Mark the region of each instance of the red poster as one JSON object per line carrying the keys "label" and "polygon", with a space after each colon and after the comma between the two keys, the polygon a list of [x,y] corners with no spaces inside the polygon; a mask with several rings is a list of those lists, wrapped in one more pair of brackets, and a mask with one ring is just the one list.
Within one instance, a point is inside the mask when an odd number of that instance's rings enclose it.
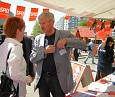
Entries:
{"label": "red poster", "polygon": [[24,18],[23,17],[25,12],[25,7],[21,6],[17,6],[16,13],[16,17]]}
{"label": "red poster", "polygon": [[70,15],[66,15],[64,18],[65,20],[69,20],[70,19]]}
{"label": "red poster", "polygon": [[110,25],[111,24],[110,20],[108,20],[104,22],[104,26],[105,26],[104,30],[106,31],[110,31],[111,30]]}
{"label": "red poster", "polygon": [[0,18],[4,19],[8,18],[9,12],[10,12],[10,8],[11,4],[3,2],[0,2]]}
{"label": "red poster", "polygon": [[29,21],[35,21],[38,13],[38,8],[31,8],[31,13],[30,14]]}
{"label": "red poster", "polygon": [[49,12],[49,9],[48,8],[44,8],[43,11],[44,12]]}
{"label": "red poster", "polygon": [[91,18],[90,18],[87,23],[87,26],[91,27],[95,21],[95,19]]}
{"label": "red poster", "polygon": [[95,27],[96,32],[100,31],[101,30],[102,22],[99,20],[95,21],[97,22],[96,29]]}

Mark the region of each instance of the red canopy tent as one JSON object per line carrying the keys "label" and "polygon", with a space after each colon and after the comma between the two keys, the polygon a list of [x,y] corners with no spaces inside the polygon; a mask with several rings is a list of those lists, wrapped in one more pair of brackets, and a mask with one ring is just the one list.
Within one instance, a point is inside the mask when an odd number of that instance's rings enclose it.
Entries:
{"label": "red canopy tent", "polygon": [[94,30],[90,30],[89,28],[85,27],[79,27],[80,38],[81,37],[94,38],[95,38],[95,35]]}

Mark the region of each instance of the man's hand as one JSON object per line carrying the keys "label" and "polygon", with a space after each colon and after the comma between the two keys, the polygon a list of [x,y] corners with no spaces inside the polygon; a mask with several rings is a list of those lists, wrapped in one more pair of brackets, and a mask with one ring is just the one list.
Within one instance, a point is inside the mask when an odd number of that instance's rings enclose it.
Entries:
{"label": "man's hand", "polygon": [[67,43],[67,39],[66,38],[59,40],[57,43],[57,47],[60,48],[65,48],[65,44]]}
{"label": "man's hand", "polygon": [[47,45],[49,46],[45,47],[44,52],[45,54],[54,53],[55,51],[55,46],[53,45]]}
{"label": "man's hand", "polygon": [[32,81],[26,85],[31,86],[31,83],[34,81],[35,77],[32,77],[29,75],[32,79]]}

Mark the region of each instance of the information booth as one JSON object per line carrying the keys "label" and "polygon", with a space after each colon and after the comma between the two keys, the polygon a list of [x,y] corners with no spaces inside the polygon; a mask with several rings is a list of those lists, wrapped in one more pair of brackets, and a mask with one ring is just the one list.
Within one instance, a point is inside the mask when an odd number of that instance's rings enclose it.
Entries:
{"label": "information booth", "polygon": [[[70,94],[66,95],[66,97],[115,97],[115,72],[95,82],[94,82],[91,70],[89,66],[82,64],[72,61],[72,66],[73,72],[74,82],[75,80],[74,88]],[[77,90],[80,82],[82,83],[83,87],[83,89],[79,90],[81,91]]]}
{"label": "information booth", "polygon": [[88,85],[92,82],[94,81],[90,67],[91,66],[89,66],[85,64],[78,63],[77,61],[71,61],[72,68],[73,72],[73,79],[74,87],[70,93],[65,96],[68,97],[69,97],[69,95],[77,92],[78,87],[80,83],[80,81],[83,87],[84,87]]}

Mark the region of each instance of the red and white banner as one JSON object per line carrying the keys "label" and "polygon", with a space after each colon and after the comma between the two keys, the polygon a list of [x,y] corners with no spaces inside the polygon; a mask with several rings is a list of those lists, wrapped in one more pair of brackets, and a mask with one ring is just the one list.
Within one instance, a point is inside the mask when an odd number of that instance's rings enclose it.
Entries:
{"label": "red and white banner", "polygon": [[31,8],[30,16],[29,17],[29,21],[35,21],[38,14],[38,8]]}
{"label": "red and white banner", "polygon": [[94,18],[90,18],[87,22],[87,26],[91,27],[95,21],[95,19]]}
{"label": "red and white banner", "polygon": [[21,6],[19,6],[17,5],[16,13],[16,17],[23,18],[25,11],[25,7]]}
{"label": "red and white banner", "polygon": [[0,2],[0,18],[4,19],[8,18],[9,12],[10,12],[10,8],[11,4],[3,2]]}
{"label": "red and white banner", "polygon": [[104,30],[106,31],[110,31],[111,30],[110,25],[110,23],[111,25],[110,20],[108,20],[104,22],[104,26],[105,26]]}
{"label": "red and white banner", "polygon": [[43,12],[49,12],[49,9],[47,8],[43,8]]}
{"label": "red and white banner", "polygon": [[70,15],[66,15],[64,18],[65,20],[69,20],[70,19]]}
{"label": "red and white banner", "polygon": [[96,29],[95,27],[96,32],[100,31],[101,30],[102,22],[99,20],[95,21],[97,22]]}

